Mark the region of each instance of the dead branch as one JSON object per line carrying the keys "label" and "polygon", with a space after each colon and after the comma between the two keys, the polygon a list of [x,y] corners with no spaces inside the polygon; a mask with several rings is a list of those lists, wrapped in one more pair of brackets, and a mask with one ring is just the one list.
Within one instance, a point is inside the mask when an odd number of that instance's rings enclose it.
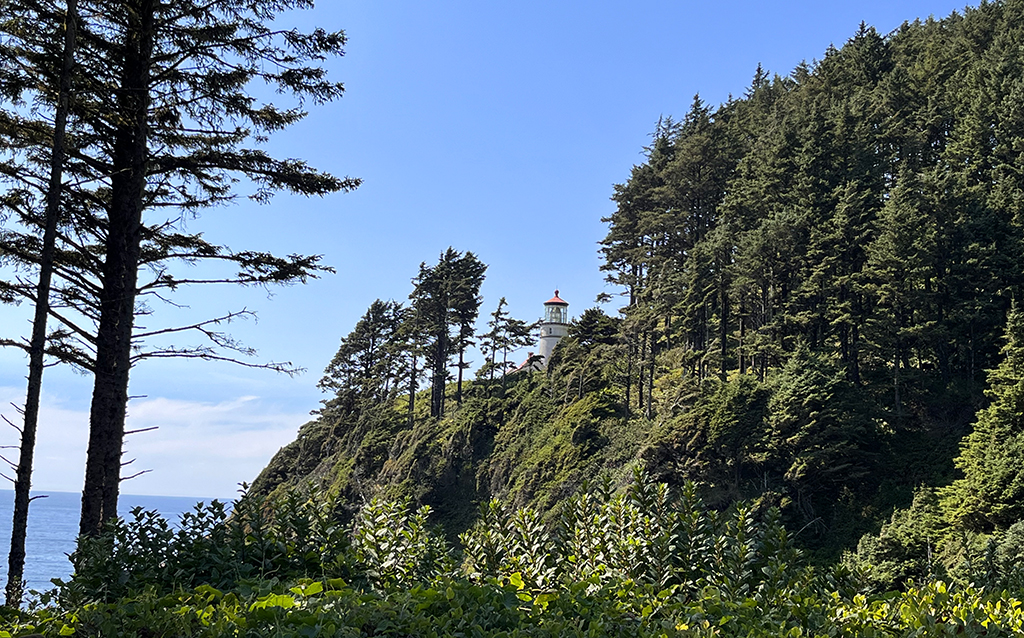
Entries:
{"label": "dead branch", "polygon": [[247,317],[255,317],[255,313],[244,308],[240,311],[235,311],[219,317],[203,321],[192,325],[161,329],[133,335],[133,339],[141,339],[153,336],[176,333],[192,330],[197,330],[209,335],[221,335],[221,333],[212,332],[204,330],[205,327],[212,325],[218,325],[222,323],[229,323],[236,318]]}
{"label": "dead branch", "polygon": [[16,425],[5,415],[0,415],[0,419],[1,418],[9,425],[20,433],[23,433],[23,429]]}
{"label": "dead branch", "polygon": [[152,472],[151,468],[146,470],[143,470],[134,474],[120,478],[121,482],[133,479],[145,474]]}

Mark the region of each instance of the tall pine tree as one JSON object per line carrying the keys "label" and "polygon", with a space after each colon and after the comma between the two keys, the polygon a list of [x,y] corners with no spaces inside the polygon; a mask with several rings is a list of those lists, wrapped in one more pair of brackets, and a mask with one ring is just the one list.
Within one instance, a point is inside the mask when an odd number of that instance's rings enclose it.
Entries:
{"label": "tall pine tree", "polygon": [[473,333],[469,326],[475,321],[481,301],[479,291],[487,267],[472,252],[460,253],[449,246],[433,267],[421,263],[419,275],[414,280],[415,288],[410,295],[417,330],[426,340],[423,352],[431,373],[431,416],[442,416],[445,411],[446,387],[449,376],[448,369],[453,355],[459,355],[459,378],[461,382],[465,351]]}
{"label": "tall pine tree", "polygon": [[1008,316],[1006,326],[1006,343],[1002,350],[1003,362],[988,374],[990,405],[978,412],[973,431],[964,438],[955,465],[964,475],[941,491],[942,503],[951,522],[958,528],[981,532],[1004,530],[1017,521],[1024,520],[1024,315],[1015,303]]}

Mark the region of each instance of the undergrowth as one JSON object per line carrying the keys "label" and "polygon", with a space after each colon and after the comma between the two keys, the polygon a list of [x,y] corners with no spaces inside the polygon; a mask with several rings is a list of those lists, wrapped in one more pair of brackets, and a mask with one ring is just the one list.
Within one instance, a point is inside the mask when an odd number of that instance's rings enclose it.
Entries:
{"label": "undergrowth", "polygon": [[675,492],[637,472],[631,485],[617,494],[609,481],[600,481],[565,505],[552,523],[531,509],[510,510],[498,502],[487,503],[456,549],[428,524],[429,507],[415,508],[410,501],[371,500],[350,523],[340,524],[331,500],[294,491],[275,499],[244,496],[229,509],[222,503],[199,505],[173,528],[155,512],[134,509],[131,521],[114,521],[100,539],[83,539],[73,557],[75,574],[22,610],[4,610],[0,638],[37,632],[45,636],[351,636],[1012,636],[1024,632],[1024,616],[1017,592],[999,591],[984,584],[925,582],[900,593],[864,595],[859,576],[840,566],[827,571],[805,565],[774,510],[760,511],[741,505],[721,514],[705,508],[692,484]]}

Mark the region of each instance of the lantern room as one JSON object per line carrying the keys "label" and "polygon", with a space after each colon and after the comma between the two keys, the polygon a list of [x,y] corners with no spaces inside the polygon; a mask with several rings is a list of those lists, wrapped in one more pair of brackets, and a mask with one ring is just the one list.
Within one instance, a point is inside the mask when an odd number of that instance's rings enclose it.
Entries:
{"label": "lantern room", "polygon": [[563,300],[559,297],[559,292],[557,289],[553,298],[544,303],[545,311],[543,323],[568,324],[568,303]]}

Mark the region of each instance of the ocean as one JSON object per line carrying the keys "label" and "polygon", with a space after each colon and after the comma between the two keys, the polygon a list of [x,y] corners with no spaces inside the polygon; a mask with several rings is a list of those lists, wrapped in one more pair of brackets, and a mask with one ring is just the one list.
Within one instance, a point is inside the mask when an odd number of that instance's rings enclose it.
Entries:
{"label": "ocean", "polygon": [[[71,564],[67,557],[74,549],[78,528],[82,494],[63,492],[39,492],[32,495],[47,495],[31,502],[29,513],[29,525],[27,533],[25,575],[26,589],[45,590],[51,587],[51,579],[56,578],[66,579],[71,573]],[[173,525],[177,524],[182,513],[192,510],[198,501],[208,503],[213,499],[196,497],[178,497],[131,495],[122,494],[119,499],[119,515],[128,519],[131,508],[140,506],[148,510],[156,510]],[[14,495],[13,490],[0,490],[0,585],[0,589],[6,585]]]}

